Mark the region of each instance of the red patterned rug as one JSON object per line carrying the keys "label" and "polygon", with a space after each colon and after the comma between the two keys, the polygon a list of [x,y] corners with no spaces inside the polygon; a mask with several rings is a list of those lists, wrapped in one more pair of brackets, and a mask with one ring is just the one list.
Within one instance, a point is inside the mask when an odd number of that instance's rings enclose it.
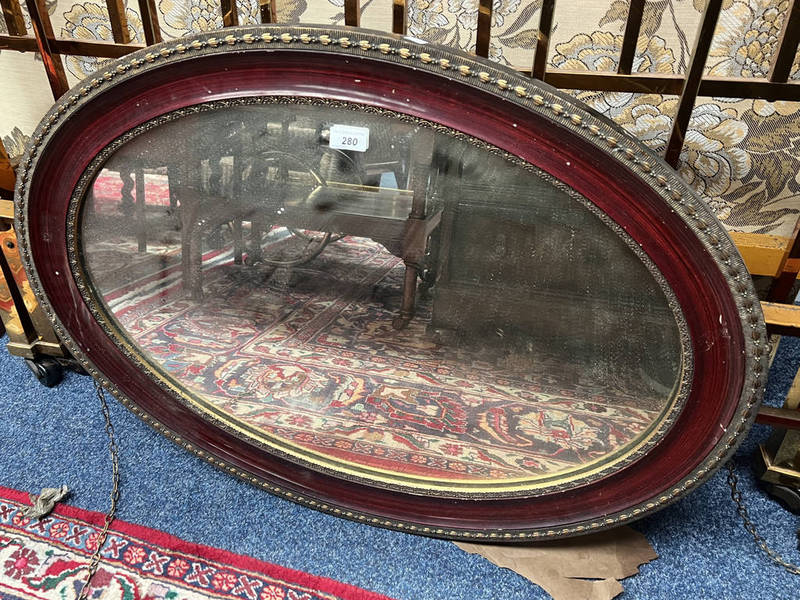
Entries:
{"label": "red patterned rug", "polygon": [[[159,531],[116,520],[102,551],[102,562],[92,581],[89,599],[123,600],[389,600],[385,596],[329,579],[294,570],[215,548],[187,542]],[[29,502],[27,494],[0,486],[0,600],[70,600],[76,597],[82,588],[89,559],[96,546],[104,515],[68,506],[59,506],[53,514],[39,521],[24,517],[21,511]]]}

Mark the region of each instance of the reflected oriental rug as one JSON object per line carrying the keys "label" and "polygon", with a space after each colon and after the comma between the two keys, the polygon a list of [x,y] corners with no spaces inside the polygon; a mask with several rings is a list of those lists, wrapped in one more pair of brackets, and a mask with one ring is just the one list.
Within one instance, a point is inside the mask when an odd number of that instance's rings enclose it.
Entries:
{"label": "reflected oriental rug", "polygon": [[[102,560],[91,584],[89,599],[121,600],[389,600],[387,597],[346,584],[218,549],[188,542],[159,531],[115,520],[102,552]],[[51,515],[41,520],[32,520],[23,516],[22,509],[30,503],[27,494],[0,486],[0,600],[70,600],[77,597],[82,588],[91,555],[95,550],[104,515],[60,504]]]}
{"label": "reflected oriental rug", "polygon": [[[109,317],[158,373],[184,391],[185,399],[216,420],[235,427],[255,443],[277,447],[297,461],[387,485],[482,490],[585,469],[609,456],[622,456],[651,429],[671,392],[647,380],[632,361],[629,368],[604,356],[590,362],[570,343],[535,345],[525,333],[498,328],[489,334],[439,330],[434,324],[435,294],[419,294],[413,321],[399,332],[392,327],[403,291],[404,262],[375,240],[348,235],[329,245],[319,254],[290,268],[234,263],[231,227],[221,227],[203,255],[203,300],[193,299],[183,287],[181,222],[165,212],[170,202],[164,176],[150,173],[145,183],[147,235],[143,241],[127,223],[119,178],[111,172],[97,179],[92,193],[95,225],[101,236],[88,236],[83,249],[92,279],[109,312]],[[272,227],[260,240],[262,256],[286,261],[308,245],[308,238],[284,227]]]}
{"label": "reflected oriental rug", "polygon": [[[130,285],[105,293],[105,299],[118,323],[160,369],[193,395],[238,423],[310,453],[334,457],[357,471],[388,470],[405,476],[457,482],[512,480],[562,472],[622,450],[646,431],[660,411],[635,387],[636,375],[615,372],[616,381],[599,386],[586,368],[542,354],[516,353],[476,342],[456,347],[436,342],[428,331],[432,302],[420,299],[414,320],[400,332],[391,327],[395,309],[382,299],[401,289],[404,263],[371,239],[347,237],[329,246],[314,261],[292,270],[291,285],[272,285],[273,268],[234,265],[229,249],[204,260],[204,301],[191,300],[182,287],[180,265],[169,266]],[[266,243],[264,253],[279,251],[286,238]]]}

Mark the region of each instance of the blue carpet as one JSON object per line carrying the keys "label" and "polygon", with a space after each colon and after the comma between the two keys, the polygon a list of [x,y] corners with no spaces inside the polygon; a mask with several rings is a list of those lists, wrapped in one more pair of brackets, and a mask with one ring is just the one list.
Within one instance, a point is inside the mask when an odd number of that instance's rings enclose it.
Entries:
{"label": "blue carpet", "polygon": [[[111,413],[121,444],[122,497],[118,515],[121,519],[163,530],[180,537],[343,581],[405,600],[434,598],[519,600],[549,597],[539,588],[512,572],[499,568],[446,542],[372,528],[332,517],[275,498],[222,473],[165,440],[111,399]],[[110,468],[101,412],[89,378],[70,373],[57,389],[44,389],[17,358],[2,350],[0,354],[0,485],[31,491],[66,483],[73,491],[68,502],[79,507],[104,512],[108,504]],[[800,597],[800,577],[789,575],[766,559],[743,529],[731,501],[723,472],[718,472],[711,481],[685,499],[634,525],[649,538],[661,558],[643,567],[640,574],[625,581],[625,598],[726,599],[746,598],[787,599]],[[787,558],[800,563],[796,537],[797,517],[781,508],[758,489],[748,467],[751,454],[770,429],[756,426],[735,458],[749,510],[770,545]],[[768,402],[779,405],[800,362],[800,340],[788,339],[782,343],[770,376]]]}

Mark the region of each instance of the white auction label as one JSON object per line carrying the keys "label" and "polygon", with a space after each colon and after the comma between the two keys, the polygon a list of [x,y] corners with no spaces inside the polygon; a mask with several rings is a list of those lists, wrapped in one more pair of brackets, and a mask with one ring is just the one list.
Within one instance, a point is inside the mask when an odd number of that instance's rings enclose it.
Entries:
{"label": "white auction label", "polygon": [[330,127],[330,147],[334,149],[351,150],[351,151],[364,152],[368,150],[369,144],[369,128],[337,124]]}

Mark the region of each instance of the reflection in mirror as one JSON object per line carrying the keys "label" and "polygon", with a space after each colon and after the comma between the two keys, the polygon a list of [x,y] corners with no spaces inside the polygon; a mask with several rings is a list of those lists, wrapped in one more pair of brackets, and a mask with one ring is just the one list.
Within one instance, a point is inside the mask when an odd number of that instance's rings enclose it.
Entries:
{"label": "reflection in mirror", "polygon": [[335,104],[272,102],[205,107],[150,127],[110,153],[87,191],[81,218],[82,260],[102,311],[155,375],[174,385],[202,413],[298,462],[380,485],[458,494],[529,492],[538,486],[598,472],[621,461],[648,440],[662,418],[681,397],[685,355],[680,314],[653,265],[620,230],[563,185],[474,139],[407,118]]}

